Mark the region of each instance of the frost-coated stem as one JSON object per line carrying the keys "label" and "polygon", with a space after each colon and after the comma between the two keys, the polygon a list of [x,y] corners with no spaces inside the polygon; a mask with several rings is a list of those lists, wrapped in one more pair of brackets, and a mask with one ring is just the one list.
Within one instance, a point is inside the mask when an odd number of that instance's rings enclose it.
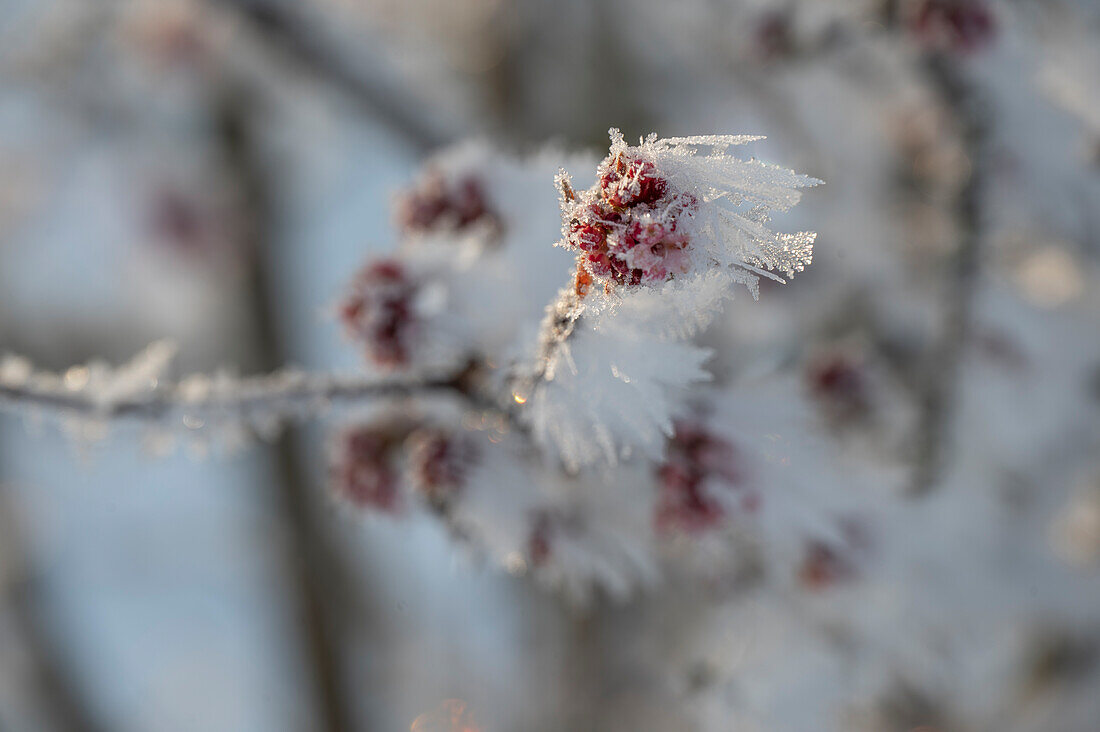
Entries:
{"label": "frost-coated stem", "polygon": [[179,382],[159,383],[155,389],[114,398],[105,398],[94,390],[70,388],[74,369],[65,376],[34,374],[24,379],[5,381],[0,375],[0,410],[29,414],[55,414],[61,417],[79,417],[107,421],[122,420],[167,424],[179,419],[192,426],[229,418],[313,416],[316,412],[333,407],[360,405],[380,400],[406,397],[433,392],[460,391],[461,385],[456,378],[418,379],[396,378],[381,379],[369,376],[286,371],[251,377],[191,376]]}
{"label": "frost-coated stem", "polygon": [[957,392],[961,358],[969,331],[981,254],[981,204],[986,160],[987,116],[978,94],[953,60],[944,54],[936,53],[926,57],[924,74],[946,110],[953,114],[969,167],[953,205],[953,213],[958,239],[953,259],[942,336],[932,353],[917,431],[913,481],[910,488],[912,495],[924,495],[935,487],[945,459],[950,427],[951,405]]}

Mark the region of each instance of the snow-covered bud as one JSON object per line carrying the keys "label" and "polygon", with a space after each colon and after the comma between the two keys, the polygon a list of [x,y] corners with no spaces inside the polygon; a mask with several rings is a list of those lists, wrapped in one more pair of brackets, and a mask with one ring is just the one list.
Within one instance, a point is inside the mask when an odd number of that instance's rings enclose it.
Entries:
{"label": "snow-covered bud", "polygon": [[398,421],[377,423],[348,428],[338,435],[330,467],[332,489],[339,499],[358,509],[371,509],[394,514],[401,508],[400,491],[401,485],[399,459],[401,449],[409,431],[408,424]]}
{"label": "snow-covered bud", "polygon": [[[727,515],[728,502],[721,500],[713,491],[719,485],[730,488],[738,488],[742,479],[734,447],[726,440],[712,433],[702,424],[682,419],[675,424],[675,432],[669,444],[667,461],[658,467],[659,495],[654,523],[659,531],[699,532],[719,525]],[[756,498],[746,495],[744,509],[756,510]]]}
{"label": "snow-covered bud", "polygon": [[463,486],[476,457],[476,449],[464,434],[436,427],[425,427],[414,432],[409,438],[408,445],[409,475],[413,487],[422,494],[433,507],[442,508]]}
{"label": "snow-covered bud", "polygon": [[500,229],[500,219],[490,208],[481,183],[474,176],[466,176],[450,181],[440,171],[430,170],[421,179],[416,187],[399,196],[396,203],[396,218],[399,229],[408,234],[442,233],[457,233],[479,226],[496,231]]}
{"label": "snow-covered bud", "polygon": [[996,32],[996,23],[992,10],[984,0],[914,0],[910,4],[907,20],[908,29],[923,45],[938,50],[966,53],[978,50],[991,42]]}
{"label": "snow-covered bud", "polygon": [[374,262],[362,270],[352,283],[351,291],[340,306],[340,317],[348,334],[364,345],[368,357],[377,365],[388,368],[407,366],[417,323],[413,306],[418,286],[409,278],[406,268],[400,261],[388,259]]}

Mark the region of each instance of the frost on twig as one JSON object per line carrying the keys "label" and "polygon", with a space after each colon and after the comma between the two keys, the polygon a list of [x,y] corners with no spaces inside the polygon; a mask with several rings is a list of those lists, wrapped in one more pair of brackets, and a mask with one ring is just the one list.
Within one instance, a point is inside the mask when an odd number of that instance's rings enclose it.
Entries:
{"label": "frost on twig", "polygon": [[285,420],[306,418],[336,407],[433,391],[458,390],[461,386],[456,378],[381,379],[365,376],[308,373],[289,369],[259,376],[239,377],[226,372],[190,375],[176,381],[169,375],[176,348],[174,344],[162,340],[151,345],[125,365],[113,367],[101,361],[72,367],[60,374],[37,370],[27,359],[11,355],[0,358],[0,409],[29,416],[45,415],[76,424],[127,421],[167,427],[179,424],[192,431],[225,426],[244,427],[263,436],[271,436]]}

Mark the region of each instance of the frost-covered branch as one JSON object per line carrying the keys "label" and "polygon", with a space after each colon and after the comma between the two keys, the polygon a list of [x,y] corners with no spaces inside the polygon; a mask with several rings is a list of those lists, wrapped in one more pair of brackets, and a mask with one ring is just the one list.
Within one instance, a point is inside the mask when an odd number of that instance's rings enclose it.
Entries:
{"label": "frost-covered branch", "polygon": [[60,417],[84,417],[99,420],[127,420],[165,423],[179,419],[188,427],[200,428],[206,421],[287,418],[306,416],[313,412],[433,392],[461,390],[460,380],[453,377],[425,378],[398,377],[381,379],[366,375],[344,375],[286,370],[258,376],[240,377],[227,374],[196,374],[174,381],[162,376],[175,347],[163,342],[154,344],[128,365],[114,369],[102,363],[75,366],[62,373],[38,372],[24,357],[8,356],[0,360],[0,409],[13,412],[54,414]]}

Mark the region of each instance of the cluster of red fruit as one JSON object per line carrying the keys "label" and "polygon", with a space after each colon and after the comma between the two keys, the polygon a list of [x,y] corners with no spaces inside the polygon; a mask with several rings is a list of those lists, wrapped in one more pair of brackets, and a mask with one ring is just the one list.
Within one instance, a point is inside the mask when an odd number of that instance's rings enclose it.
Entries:
{"label": "cluster of red fruit", "polygon": [[435,509],[442,510],[450,498],[460,490],[475,456],[471,444],[460,435],[434,426],[419,426],[412,421],[403,420],[383,420],[350,428],[340,435],[331,469],[333,486],[338,497],[356,508],[395,513],[402,509],[401,492],[403,475],[407,475],[412,489],[419,493]]}
{"label": "cluster of red fruit", "polygon": [[371,509],[395,514],[401,507],[399,453],[407,435],[407,427],[402,424],[379,424],[351,428],[339,435],[331,471],[331,485],[340,499],[359,509]]}
{"label": "cluster of red fruit", "polygon": [[394,260],[381,260],[372,263],[362,270],[352,283],[351,291],[340,306],[340,317],[348,334],[365,345],[367,356],[376,364],[390,369],[407,365],[416,327],[414,300],[418,287],[409,277],[401,262]]}
{"label": "cluster of red fruit", "polygon": [[908,17],[908,26],[911,33],[926,45],[934,48],[964,53],[974,51],[986,45],[993,39],[996,29],[995,18],[989,6],[982,0],[916,0]]}
{"label": "cluster of red fruit", "polygon": [[396,217],[399,230],[409,234],[421,234],[435,232],[461,232],[479,225],[493,231],[500,230],[500,222],[489,206],[481,184],[477,179],[469,176],[450,182],[439,172],[430,172],[422,178],[418,186],[399,196],[396,203]]}
{"label": "cluster of red fruit", "polygon": [[680,219],[697,208],[697,199],[687,192],[676,192],[651,161],[620,153],[601,167],[601,173],[591,192],[580,198],[566,185],[564,191],[569,219],[568,244],[580,252],[577,287],[579,295],[588,289],[588,275],[609,284],[634,285],[664,281],[674,274],[686,271],[690,262],[687,250],[689,243]]}
{"label": "cluster of red fruit", "polygon": [[[655,523],[659,531],[684,531],[694,533],[720,525],[726,514],[726,504],[707,492],[717,481],[733,489],[740,489],[744,483],[735,448],[729,441],[712,433],[703,424],[681,420],[676,422],[673,436],[669,443],[667,461],[658,468],[659,492]],[[758,507],[759,495],[753,492],[744,492],[741,497],[741,508],[751,513]]]}
{"label": "cluster of red fruit", "polygon": [[447,503],[464,485],[468,472],[475,459],[473,446],[460,435],[438,427],[426,427],[415,431],[410,437],[408,443],[410,475],[411,482],[433,507],[443,510]]}

